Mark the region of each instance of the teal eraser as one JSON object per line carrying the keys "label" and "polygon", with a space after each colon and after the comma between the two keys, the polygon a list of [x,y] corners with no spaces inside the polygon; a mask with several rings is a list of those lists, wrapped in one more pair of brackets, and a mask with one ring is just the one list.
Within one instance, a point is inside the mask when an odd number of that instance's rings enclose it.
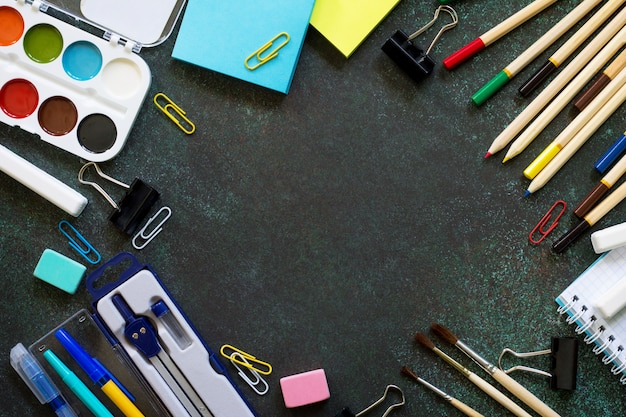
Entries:
{"label": "teal eraser", "polygon": [[84,275],[86,270],[85,266],[65,256],[50,249],[45,249],[34,271],[34,276],[62,290],[71,294],[75,293]]}

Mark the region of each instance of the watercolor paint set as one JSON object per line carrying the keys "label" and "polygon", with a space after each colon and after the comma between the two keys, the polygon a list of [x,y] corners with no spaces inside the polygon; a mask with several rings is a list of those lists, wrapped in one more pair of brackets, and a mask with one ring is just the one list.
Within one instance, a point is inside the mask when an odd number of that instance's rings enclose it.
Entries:
{"label": "watercolor paint set", "polygon": [[42,140],[89,161],[100,162],[111,159],[119,153],[125,144],[151,84],[151,70],[139,54],[142,47],[159,45],[168,37],[184,5],[184,0],[133,1],[109,0],[72,0],[63,2],[63,8],[49,2],[18,0],[0,0],[0,121],[11,126],[17,126],[36,135]]}

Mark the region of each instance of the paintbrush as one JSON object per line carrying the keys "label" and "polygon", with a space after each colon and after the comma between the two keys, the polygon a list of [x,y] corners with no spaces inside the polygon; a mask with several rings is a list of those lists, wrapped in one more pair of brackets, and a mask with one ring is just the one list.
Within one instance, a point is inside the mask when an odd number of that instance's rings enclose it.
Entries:
{"label": "paintbrush", "polygon": [[431,330],[436,334],[448,342],[454,345],[487,372],[498,382],[519,399],[543,417],[559,417],[559,415],[528,390],[504,372],[483,358],[462,342],[448,329],[442,325],[434,322],[431,326]]}
{"label": "paintbrush", "polygon": [[434,344],[427,336],[422,333],[416,333],[414,337],[415,341],[425,347],[431,350],[452,366],[483,391],[514,414],[521,417],[532,417],[531,415],[492,385],[468,369],[439,349]]}
{"label": "paintbrush", "polygon": [[467,405],[446,393],[418,376],[411,370],[408,367],[404,366],[401,368],[401,372],[407,376],[420,383],[437,394],[456,408],[468,416],[475,417],[483,417],[483,415],[478,412]]}

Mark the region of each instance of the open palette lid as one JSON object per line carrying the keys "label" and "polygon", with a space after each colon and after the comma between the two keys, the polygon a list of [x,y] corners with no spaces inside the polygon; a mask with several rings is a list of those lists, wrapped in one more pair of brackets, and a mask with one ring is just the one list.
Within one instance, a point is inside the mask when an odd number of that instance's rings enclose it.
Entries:
{"label": "open palette lid", "polygon": [[86,23],[103,31],[105,39],[109,40],[115,35],[125,42],[132,41],[134,51],[138,52],[143,46],[149,47],[158,45],[163,42],[169,37],[180,14],[187,0],[48,0],[42,0],[42,4],[67,14],[78,20]]}

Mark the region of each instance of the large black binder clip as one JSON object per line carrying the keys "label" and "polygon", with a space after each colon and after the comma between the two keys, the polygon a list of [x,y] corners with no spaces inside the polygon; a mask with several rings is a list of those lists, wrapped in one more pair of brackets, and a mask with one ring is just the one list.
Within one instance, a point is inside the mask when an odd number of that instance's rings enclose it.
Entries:
{"label": "large black binder clip", "polygon": [[[136,178],[130,186],[103,173],[97,164],[93,162],[89,162],[83,166],[79,172],[78,178],[81,183],[93,186],[114,208],[108,219],[118,228],[128,234],[133,234],[159,197],[159,193],[152,187],[140,179]],[[84,172],[90,166],[94,166],[99,176],[115,184],[127,189],[126,194],[117,204],[104,189],[95,182],[84,180]]]}
{"label": "large black binder clip", "polygon": [[[435,62],[429,55],[432,48],[444,32],[456,26],[458,22],[458,17],[455,10],[449,6],[441,6],[436,9],[433,19],[423,27],[409,36],[401,30],[397,30],[384,44],[381,49],[403,70],[412,78],[416,81],[419,81],[431,74],[435,66]],[[440,11],[445,11],[452,17],[453,21],[441,28],[425,52],[411,41],[432,26],[438,18]]]}
{"label": "large black binder clip", "polygon": [[524,353],[518,353],[506,348],[502,351],[499,360],[499,365],[502,370],[501,362],[504,355],[508,353],[520,358],[525,357],[544,355],[550,355],[550,372],[524,366],[516,366],[503,371],[507,374],[517,370],[531,372],[549,377],[550,384],[550,388],[554,390],[575,390],[576,386],[578,359],[578,339],[574,337],[553,337],[551,340],[551,349],[541,351]]}

